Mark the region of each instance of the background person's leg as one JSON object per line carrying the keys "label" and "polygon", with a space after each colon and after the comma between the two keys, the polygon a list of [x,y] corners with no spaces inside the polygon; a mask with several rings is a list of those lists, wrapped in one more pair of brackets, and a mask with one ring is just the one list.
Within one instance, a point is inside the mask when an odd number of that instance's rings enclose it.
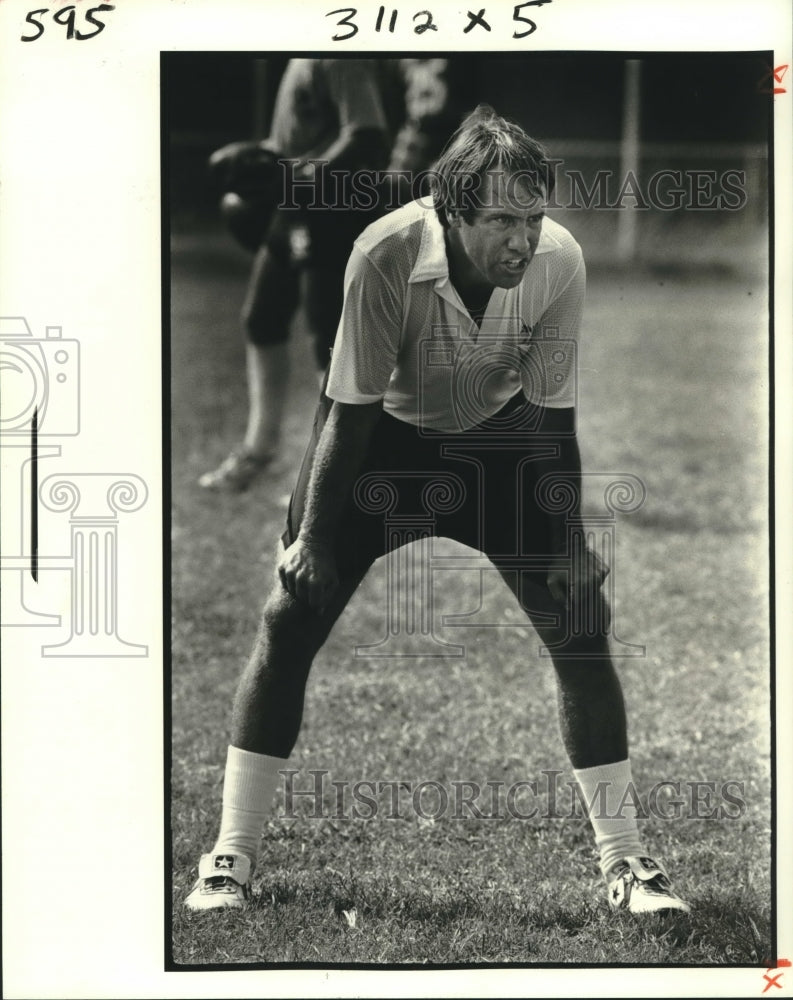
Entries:
{"label": "background person's leg", "polygon": [[313,342],[314,354],[318,371],[322,375],[329,365],[331,353],[343,307],[343,285],[344,273],[348,254],[334,264],[311,264],[305,268],[302,281],[303,299],[306,317]]}
{"label": "background person's leg", "polygon": [[283,416],[289,389],[290,355],[288,340],[291,322],[299,301],[299,274],[283,253],[269,245],[263,245],[254,258],[245,300],[242,309],[242,323],[246,338],[246,375],[248,394],[248,416],[242,444],[216,469],[201,477],[200,484],[209,489],[244,490],[276,456],[280,445]]}

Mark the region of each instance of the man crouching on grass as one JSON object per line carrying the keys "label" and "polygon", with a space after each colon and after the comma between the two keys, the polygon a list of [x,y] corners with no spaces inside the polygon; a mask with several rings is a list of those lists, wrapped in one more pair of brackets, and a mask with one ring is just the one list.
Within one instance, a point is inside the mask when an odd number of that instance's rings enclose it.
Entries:
{"label": "man crouching on grass", "polygon": [[[386,533],[383,516],[365,502],[362,476],[394,484],[407,507],[432,480],[457,483],[462,501],[435,518],[435,532],[485,553],[516,596],[551,655],[557,678],[562,739],[586,802],[601,804],[589,812],[611,907],[637,913],[690,909],[673,891],[665,870],[643,848],[629,791],[632,787],[623,696],[607,644],[609,610],[600,588],[608,572],[596,554],[570,534],[569,510],[554,513],[535,486],[550,475],[574,492],[577,516],[582,472],[575,431],[575,350],[559,348],[578,339],[585,291],[585,269],[580,247],[565,229],[544,216],[553,181],[544,149],[520,128],[482,106],[464,120],[436,163],[432,205],[417,200],[372,224],[356,242],[346,271],[344,306],[319,417],[292,499],[275,585],[264,606],[259,635],[236,694],[225,775],[221,829],[211,853],[201,856],[197,880],[185,904],[195,911],[246,904],[262,832],[280,774],[298,738],[306,683],[313,659],[373,562],[398,543]],[[592,627],[574,630],[569,624],[583,612]]]}

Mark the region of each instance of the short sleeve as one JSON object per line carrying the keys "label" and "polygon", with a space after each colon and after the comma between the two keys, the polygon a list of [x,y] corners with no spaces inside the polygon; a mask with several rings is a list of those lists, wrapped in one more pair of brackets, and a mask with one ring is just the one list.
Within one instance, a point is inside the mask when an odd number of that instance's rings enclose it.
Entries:
{"label": "short sleeve", "polygon": [[403,304],[383,275],[361,250],[355,245],[345,272],[343,310],[333,350],[326,393],[331,398],[340,402],[365,404],[378,401],[384,397],[397,361],[401,337]]}
{"label": "short sleeve", "polygon": [[367,60],[326,60],[325,67],[329,94],[338,111],[340,131],[362,128],[377,128],[387,131],[388,125],[379,87],[372,67]]}
{"label": "short sleeve", "polygon": [[522,353],[522,380],[524,393],[530,402],[546,407],[557,408],[575,407],[577,400],[578,348],[586,287],[586,271],[584,261],[580,256],[577,267],[563,290],[551,301],[539,321],[533,325],[529,341]]}

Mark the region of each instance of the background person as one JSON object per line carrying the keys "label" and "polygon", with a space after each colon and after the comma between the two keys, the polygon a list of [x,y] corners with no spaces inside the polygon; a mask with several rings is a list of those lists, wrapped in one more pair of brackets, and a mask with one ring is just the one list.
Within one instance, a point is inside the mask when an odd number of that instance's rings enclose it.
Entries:
{"label": "background person", "polygon": [[[248,417],[242,443],[215,469],[198,480],[204,488],[244,490],[278,454],[283,413],[288,396],[290,359],[288,340],[292,319],[302,298],[320,372],[326,368],[342,305],[344,267],[355,237],[381,208],[355,212],[338,203],[336,185],[328,180],[331,171],[381,170],[388,165],[393,136],[403,117],[403,88],[396,60],[336,59],[290,59],[278,87],[270,136],[262,143],[233,143],[214,154],[210,165],[239,199],[225,202],[232,232],[255,253],[241,316],[246,339]],[[285,195],[294,209],[271,210]],[[273,174],[277,160],[299,160]]]}

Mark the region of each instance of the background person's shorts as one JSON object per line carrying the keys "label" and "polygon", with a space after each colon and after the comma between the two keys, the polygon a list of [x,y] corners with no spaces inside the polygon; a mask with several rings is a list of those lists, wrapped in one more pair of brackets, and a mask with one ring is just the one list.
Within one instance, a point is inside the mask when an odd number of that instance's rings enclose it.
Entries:
{"label": "background person's shorts", "polygon": [[[315,339],[315,353],[320,369],[327,365],[343,307],[343,284],[346,267],[355,240],[365,227],[376,218],[379,212],[330,209],[308,210],[300,212],[276,211],[263,243],[254,258],[243,311],[246,333],[251,343],[261,347],[287,342],[294,315],[302,299],[311,332]],[[292,230],[304,225],[308,236],[305,260],[294,260]]]}

